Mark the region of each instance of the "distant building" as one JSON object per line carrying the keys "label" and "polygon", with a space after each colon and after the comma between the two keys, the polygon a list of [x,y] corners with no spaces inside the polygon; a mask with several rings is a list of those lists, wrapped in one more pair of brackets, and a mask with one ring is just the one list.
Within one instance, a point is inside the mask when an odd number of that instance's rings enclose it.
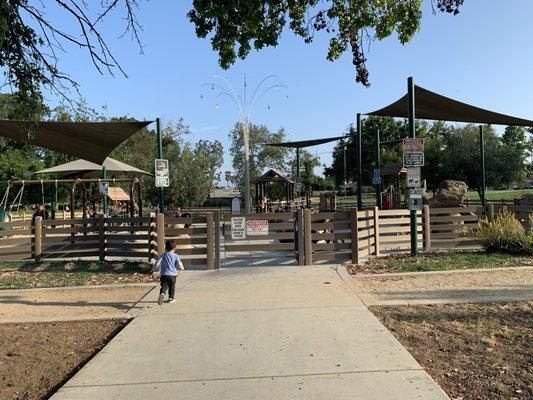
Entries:
{"label": "distant building", "polygon": [[238,197],[236,198],[241,198],[241,194],[239,189],[233,188],[214,188],[210,193],[209,198],[206,200],[205,205],[206,206],[214,207],[231,206],[231,202],[233,198]]}

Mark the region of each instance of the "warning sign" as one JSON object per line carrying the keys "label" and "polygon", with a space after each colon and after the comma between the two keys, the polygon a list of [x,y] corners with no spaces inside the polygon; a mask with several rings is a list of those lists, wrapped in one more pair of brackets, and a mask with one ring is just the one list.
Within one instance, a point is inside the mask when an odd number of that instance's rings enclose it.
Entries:
{"label": "warning sign", "polygon": [[269,225],[268,220],[248,220],[246,223],[246,235],[251,236],[257,236],[268,235],[269,229]]}
{"label": "warning sign", "polygon": [[404,153],[419,153],[424,152],[424,138],[406,138],[404,139],[403,140],[403,149]]}
{"label": "warning sign", "polygon": [[244,217],[232,217],[231,220],[231,239],[234,240],[242,240],[246,239],[246,218]]}

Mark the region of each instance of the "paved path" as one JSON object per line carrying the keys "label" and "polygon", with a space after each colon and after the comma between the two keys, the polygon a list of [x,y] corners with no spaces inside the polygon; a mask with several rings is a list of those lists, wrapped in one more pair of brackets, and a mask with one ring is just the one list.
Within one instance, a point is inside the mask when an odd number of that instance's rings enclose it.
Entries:
{"label": "paved path", "polygon": [[[158,306],[154,303],[137,317],[54,396],[52,400],[139,399],[207,399],[286,399],[437,400],[449,399],[444,393],[384,326],[374,317],[354,294],[350,279],[343,268],[338,270],[323,267],[239,268],[210,272],[187,271],[179,277],[177,303]],[[156,290],[149,295],[155,300]]]}
{"label": "paved path", "polygon": [[352,275],[353,286],[359,298],[368,306],[405,305],[436,304],[448,304],[482,302],[499,302],[533,300],[533,267],[529,266],[524,267],[464,270],[429,272],[393,273],[369,275]]}

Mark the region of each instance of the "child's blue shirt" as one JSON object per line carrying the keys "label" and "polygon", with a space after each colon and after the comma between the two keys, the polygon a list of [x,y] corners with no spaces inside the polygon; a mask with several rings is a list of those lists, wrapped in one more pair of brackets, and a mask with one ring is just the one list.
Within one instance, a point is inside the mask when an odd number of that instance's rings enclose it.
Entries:
{"label": "child's blue shirt", "polygon": [[160,276],[177,276],[177,272],[180,261],[179,255],[174,252],[165,252],[159,257],[158,262],[160,266]]}

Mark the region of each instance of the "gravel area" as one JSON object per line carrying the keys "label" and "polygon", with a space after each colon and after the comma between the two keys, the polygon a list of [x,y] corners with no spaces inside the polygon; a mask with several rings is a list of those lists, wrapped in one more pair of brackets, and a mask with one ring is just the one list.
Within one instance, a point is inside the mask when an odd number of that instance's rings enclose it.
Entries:
{"label": "gravel area", "polygon": [[156,284],[134,285],[66,288],[42,289],[8,290],[0,290],[0,323],[10,322],[71,320],[105,318],[123,318],[142,308],[144,304],[138,303]]}
{"label": "gravel area", "polygon": [[431,272],[396,274],[370,275],[360,275],[352,276],[357,293],[367,305],[391,305],[414,304],[447,303],[456,303],[476,301],[504,301],[533,299],[533,267],[514,268],[483,270],[465,270],[449,272]]}

